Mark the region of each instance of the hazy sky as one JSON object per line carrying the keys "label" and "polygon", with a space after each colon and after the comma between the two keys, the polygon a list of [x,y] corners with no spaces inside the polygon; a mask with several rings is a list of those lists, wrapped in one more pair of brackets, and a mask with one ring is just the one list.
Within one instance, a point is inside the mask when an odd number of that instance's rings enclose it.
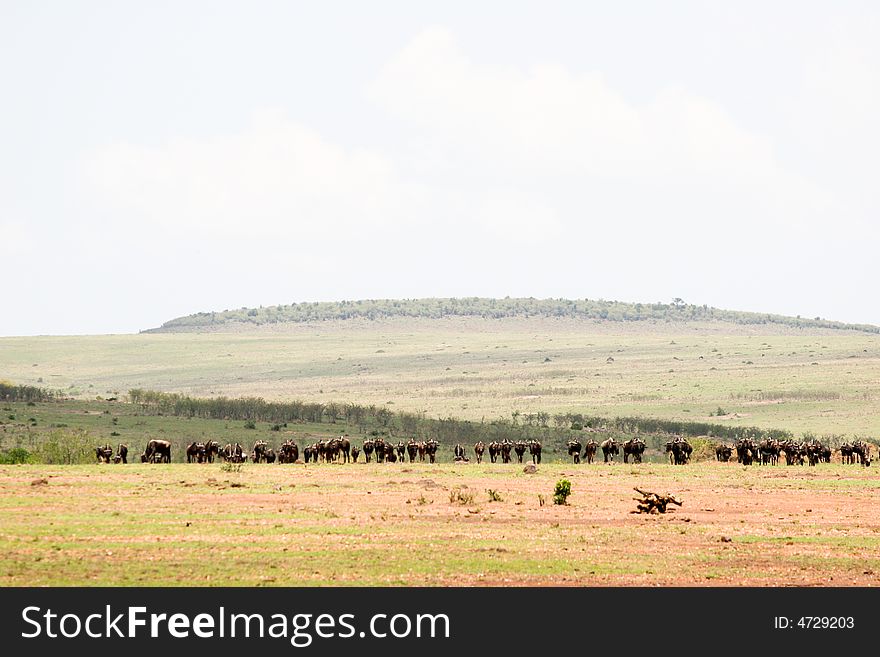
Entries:
{"label": "hazy sky", "polygon": [[133,332],[191,312],[299,301],[437,296],[525,296],[667,301],[675,298],[727,308],[880,323],[876,296],[880,235],[880,4],[869,2],[379,2],[53,2],[1,0],[0,7],[0,261],[4,275],[0,335]]}

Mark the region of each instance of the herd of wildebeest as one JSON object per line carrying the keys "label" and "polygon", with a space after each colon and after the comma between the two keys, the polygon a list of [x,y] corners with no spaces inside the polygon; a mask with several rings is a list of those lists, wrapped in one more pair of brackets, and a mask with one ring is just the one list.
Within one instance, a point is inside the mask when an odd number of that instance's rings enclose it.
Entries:
{"label": "herd of wildebeest", "polygon": [[[434,439],[391,442],[380,437],[363,439],[361,447],[355,446],[347,436],[309,443],[302,449],[302,461],[298,444],[289,438],[276,450],[264,440],[257,440],[249,454],[238,441],[221,447],[218,441],[191,442],[185,450],[187,463],[212,463],[216,460],[241,464],[249,460],[255,463],[357,463],[362,453],[365,461],[384,463],[426,461],[435,463],[440,443]],[[732,445],[721,443],[715,447],[717,461],[728,462],[735,456],[736,461],[744,465],[776,465],[783,459],[787,465],[830,463],[834,454],[832,448],[816,440],[802,440],[741,437]],[[571,439],[566,444],[568,456],[576,463],[593,463],[600,449],[605,463],[612,463],[622,450],[624,463],[641,463],[646,447],[644,440],[636,437],[622,442],[609,438],[599,442],[591,438],[583,443],[578,439]],[[542,444],[536,440],[504,440],[479,441],[472,446],[476,462],[481,464],[487,451],[491,463],[523,462],[526,451],[534,464],[541,464]],[[842,443],[837,449],[843,463],[869,466],[872,460],[870,443],[859,440]],[[140,458],[143,463],[170,463],[172,445],[170,441],[154,439],[148,442]],[[665,443],[665,450],[671,464],[684,465],[690,461],[693,448],[686,438],[677,436]],[[111,444],[95,447],[98,463],[127,463],[128,447],[119,443],[115,455]],[[452,447],[455,462],[469,462],[465,446],[459,443]]]}

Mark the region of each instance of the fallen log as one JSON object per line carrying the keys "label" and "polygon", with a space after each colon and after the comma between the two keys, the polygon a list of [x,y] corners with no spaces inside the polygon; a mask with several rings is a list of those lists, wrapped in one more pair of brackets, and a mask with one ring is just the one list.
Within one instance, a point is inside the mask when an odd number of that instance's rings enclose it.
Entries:
{"label": "fallen log", "polygon": [[668,494],[662,495],[648,491],[644,491],[636,487],[633,489],[640,494],[641,498],[633,498],[637,503],[637,510],[630,513],[666,513],[669,504],[674,504],[678,506],[682,506],[683,502]]}

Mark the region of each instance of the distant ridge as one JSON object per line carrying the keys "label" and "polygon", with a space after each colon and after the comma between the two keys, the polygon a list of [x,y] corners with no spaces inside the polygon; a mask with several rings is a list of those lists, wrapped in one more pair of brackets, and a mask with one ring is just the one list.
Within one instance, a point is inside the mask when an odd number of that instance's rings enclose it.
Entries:
{"label": "distant ridge", "polygon": [[631,303],[615,301],[519,298],[494,299],[490,298],[467,297],[390,300],[386,299],[330,302],[307,302],[256,308],[244,308],[219,312],[201,312],[169,320],[159,327],[142,332],[151,333],[194,332],[252,325],[316,322],[355,319],[375,320],[400,317],[419,318],[470,317],[496,319],[516,317],[554,317],[616,322],[652,321],[657,322],[724,322],[748,325],[772,324],[798,328],[819,328],[880,333],[880,327],[867,324],[850,324],[817,318],[811,319],[763,313],[724,310],[704,305],[691,305],[677,299],[670,303]]}

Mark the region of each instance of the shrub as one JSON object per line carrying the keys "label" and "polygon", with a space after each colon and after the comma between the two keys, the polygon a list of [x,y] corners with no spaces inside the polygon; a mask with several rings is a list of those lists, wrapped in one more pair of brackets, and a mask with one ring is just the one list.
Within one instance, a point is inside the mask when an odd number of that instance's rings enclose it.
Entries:
{"label": "shrub", "polygon": [[54,465],[59,464],[84,464],[94,462],[95,458],[93,439],[86,431],[78,429],[71,431],[62,431],[56,430],[51,432],[42,443],[37,446],[34,452],[34,457],[37,462]]}
{"label": "shrub", "polygon": [[501,494],[497,491],[493,489],[487,489],[488,496],[490,502],[499,502],[503,501]]}
{"label": "shrub", "polygon": [[571,493],[571,482],[565,479],[561,479],[556,483],[553,500],[555,505],[567,505],[567,500]]}
{"label": "shrub", "polygon": [[244,427],[246,429],[252,429],[250,430],[256,429],[256,425],[254,421],[253,420],[249,420],[245,422]]}
{"label": "shrub", "polygon": [[473,493],[464,491],[459,488],[455,488],[450,493],[450,502],[465,505],[473,504],[474,497]]}
{"label": "shrub", "polygon": [[32,456],[28,450],[20,447],[17,447],[0,453],[0,464],[22,464],[32,462]]}

